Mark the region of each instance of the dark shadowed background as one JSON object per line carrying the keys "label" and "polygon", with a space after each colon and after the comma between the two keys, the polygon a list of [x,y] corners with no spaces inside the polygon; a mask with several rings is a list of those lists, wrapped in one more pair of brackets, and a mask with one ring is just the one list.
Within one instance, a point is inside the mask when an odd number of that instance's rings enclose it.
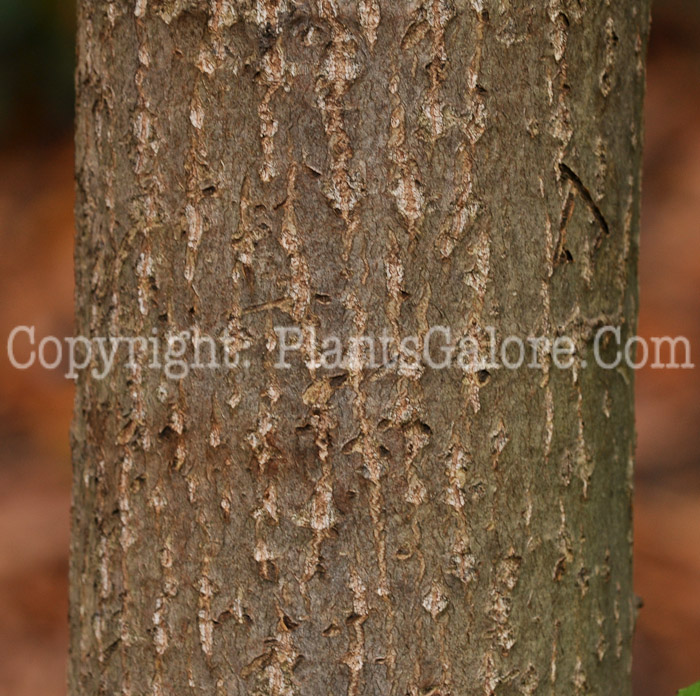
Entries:
{"label": "dark shadowed background", "polygon": [[[0,0],[0,335],[2,339],[0,365],[0,696],[63,696],[67,646],[67,563],[70,492],[70,457],[68,435],[72,403],[72,385],[57,372],[12,370],[3,345],[14,325],[35,324],[38,335],[72,335],[73,182],[71,132],[72,115],[73,5],[65,0]],[[642,243],[640,336],[686,335],[692,342],[695,371],[643,370],[637,374],[638,442],[635,519],[635,591],[643,598],[635,647],[635,696],[663,696],[700,679],[700,7],[699,0],[656,0],[649,58]]]}

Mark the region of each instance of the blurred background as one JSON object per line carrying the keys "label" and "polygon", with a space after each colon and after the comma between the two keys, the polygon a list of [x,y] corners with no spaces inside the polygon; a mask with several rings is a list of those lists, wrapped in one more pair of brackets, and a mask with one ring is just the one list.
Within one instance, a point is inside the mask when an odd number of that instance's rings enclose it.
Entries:
{"label": "blurred background", "polygon": [[[36,324],[38,335],[72,335],[73,162],[72,133],[73,3],[62,0],[0,0],[0,333],[3,343],[14,325]],[[69,541],[70,459],[68,433],[72,404],[72,385],[54,372],[12,370],[3,348],[0,360],[0,696],[64,696],[67,641],[67,553]],[[638,454],[635,517],[635,576],[637,593],[643,600],[635,646],[635,696],[663,696],[700,680],[700,368],[690,371],[643,370],[637,374]],[[700,3],[696,0],[656,0],[648,68],[641,274],[640,336],[686,335],[692,342],[696,364],[700,362]]]}

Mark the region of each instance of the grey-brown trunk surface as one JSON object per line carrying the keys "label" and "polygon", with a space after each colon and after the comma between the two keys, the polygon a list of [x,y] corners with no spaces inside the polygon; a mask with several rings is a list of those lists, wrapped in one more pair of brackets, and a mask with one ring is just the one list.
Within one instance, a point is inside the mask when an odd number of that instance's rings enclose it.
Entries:
{"label": "grey-brown trunk surface", "polygon": [[[317,696],[628,695],[634,609],[631,581],[631,503],[634,436],[632,373],[589,366],[594,332],[607,323],[635,331],[642,101],[648,14],[647,0],[79,0],[77,151],[77,331],[87,336],[161,336],[184,329],[210,336],[230,335],[251,362],[247,369],[195,370],[183,381],[171,380],[142,353],[101,381],[85,372],[78,382],[74,429],[74,497],[71,583],[70,696]],[[545,354],[543,370],[365,369],[354,362],[335,372],[313,366],[310,341],[279,370],[277,326],[313,327],[319,336],[425,336],[437,324],[486,344],[489,325],[502,336],[572,335],[579,347],[572,370],[559,370]]]}

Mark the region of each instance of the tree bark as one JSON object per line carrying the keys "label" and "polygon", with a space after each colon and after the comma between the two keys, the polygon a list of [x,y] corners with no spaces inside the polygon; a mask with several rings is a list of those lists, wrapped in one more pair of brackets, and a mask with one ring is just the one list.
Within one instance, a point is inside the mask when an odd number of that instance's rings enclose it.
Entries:
{"label": "tree bark", "polygon": [[[629,694],[634,605],[631,569],[631,506],[634,435],[632,371],[603,369],[591,363],[595,329],[610,323],[632,336],[636,323],[641,127],[648,2],[553,0],[143,0],[79,1],[77,124],[77,331],[86,336],[230,335],[251,364],[237,369],[197,370],[178,382],[150,366],[150,355],[138,350],[135,365],[122,360],[104,381],[85,371],[78,380],[74,426],[70,694],[240,696],[550,694]],[[489,336],[573,336],[578,346],[573,370],[558,370],[545,350],[542,370],[365,369],[356,360],[333,372],[315,366],[311,339],[278,370],[279,326],[297,326],[346,340],[362,335],[419,336],[421,349],[435,324],[487,345]]]}

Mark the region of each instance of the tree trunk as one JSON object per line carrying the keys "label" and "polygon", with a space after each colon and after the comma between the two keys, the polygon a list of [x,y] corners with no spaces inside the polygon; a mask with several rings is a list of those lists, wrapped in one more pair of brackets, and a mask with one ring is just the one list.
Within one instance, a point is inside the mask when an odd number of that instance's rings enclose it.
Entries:
{"label": "tree trunk", "polygon": [[[80,335],[161,338],[187,329],[242,349],[238,368],[196,369],[179,381],[152,367],[151,343],[101,380],[85,370],[78,380],[74,427],[74,496],[71,581],[70,695],[125,694],[240,696],[550,694],[628,694],[634,607],[631,568],[631,505],[634,434],[632,373],[594,366],[591,349],[597,328],[610,323],[631,336],[635,329],[642,106],[648,1],[469,0],[80,0],[77,135],[77,328]],[[437,324],[474,340],[487,355],[491,336],[572,336],[577,346],[573,369],[559,369],[541,345],[542,369],[439,369],[413,364],[367,368],[360,351],[333,370],[318,364],[313,338],[339,337],[345,344],[360,336],[417,337],[420,351]],[[277,366],[284,338],[278,327],[303,328],[303,346],[288,354],[289,369]]]}

